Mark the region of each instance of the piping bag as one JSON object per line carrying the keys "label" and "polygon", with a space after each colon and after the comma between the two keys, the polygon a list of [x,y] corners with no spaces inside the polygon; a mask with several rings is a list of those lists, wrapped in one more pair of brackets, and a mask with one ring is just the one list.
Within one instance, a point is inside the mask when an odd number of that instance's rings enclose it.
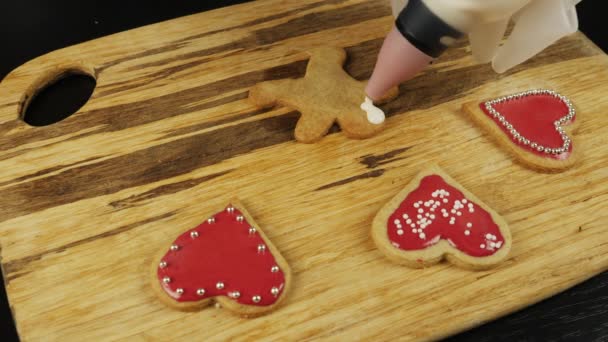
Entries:
{"label": "piping bag", "polygon": [[[370,103],[381,98],[389,89],[412,78],[421,71],[464,35],[468,35],[473,55],[478,62],[485,63],[491,62],[494,71],[502,73],[532,57],[562,37],[578,31],[578,23],[575,6],[580,0],[391,0],[394,14],[396,18],[395,24],[385,40],[379,54],[374,71],[365,89],[367,97],[362,105],[368,108]],[[500,45],[510,20],[515,22],[514,29],[502,46]],[[368,120],[372,121],[368,111]]]}

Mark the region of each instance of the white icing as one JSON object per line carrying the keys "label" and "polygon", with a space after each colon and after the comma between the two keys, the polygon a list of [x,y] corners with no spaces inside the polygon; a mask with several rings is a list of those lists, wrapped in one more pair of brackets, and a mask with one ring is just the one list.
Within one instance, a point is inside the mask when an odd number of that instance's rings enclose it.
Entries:
{"label": "white icing", "polygon": [[385,115],[383,111],[379,108],[375,106],[370,98],[366,96],[364,101],[361,105],[360,108],[366,112],[368,121],[373,124],[379,124],[383,123],[385,119]]}

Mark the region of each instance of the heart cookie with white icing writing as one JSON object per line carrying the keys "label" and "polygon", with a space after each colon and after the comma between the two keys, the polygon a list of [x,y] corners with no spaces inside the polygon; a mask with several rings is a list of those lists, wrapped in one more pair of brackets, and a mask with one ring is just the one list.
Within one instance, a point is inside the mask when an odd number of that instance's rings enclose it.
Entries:
{"label": "heart cookie with white icing writing", "polygon": [[566,97],[551,90],[540,89],[523,92],[477,103],[468,103],[463,106],[463,111],[468,114],[472,120],[493,136],[500,145],[508,150],[519,160],[525,164],[534,168],[550,171],[560,171],[573,165],[577,159],[574,141],[567,131],[574,132],[577,114],[573,104]]}
{"label": "heart cookie with white icing writing", "polygon": [[154,289],[163,302],[173,308],[186,311],[198,310],[214,302],[243,316],[256,316],[274,309],[282,302],[289,288],[291,280],[291,272],[287,263],[238,200],[234,200],[225,210],[217,213],[198,226],[181,234],[155,259],[152,272]]}
{"label": "heart cookie with white icing writing", "polygon": [[484,269],[495,265],[505,259],[511,247],[511,236],[506,222],[494,211],[475,196],[466,190],[437,166],[433,166],[415,177],[406,187],[382,208],[373,221],[372,236],[380,251],[390,259],[408,266],[419,268],[434,264],[445,258],[454,264],[470,269]]}

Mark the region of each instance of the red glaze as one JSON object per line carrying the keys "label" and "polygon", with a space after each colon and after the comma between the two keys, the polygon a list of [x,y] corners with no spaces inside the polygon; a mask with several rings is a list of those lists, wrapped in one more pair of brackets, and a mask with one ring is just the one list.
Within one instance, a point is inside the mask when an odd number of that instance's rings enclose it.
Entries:
{"label": "red glaze", "polygon": [[[501,233],[498,226],[493,220],[490,214],[479,206],[468,199],[457,189],[445,182],[440,175],[429,175],[422,179],[418,188],[411,192],[401,203],[395,212],[390,215],[387,223],[388,235],[389,239],[394,246],[403,250],[421,250],[434,245],[442,239],[446,240],[453,246],[469,256],[480,257],[494,255],[504,244],[504,238]],[[461,202],[464,198],[467,203],[455,213],[451,213],[457,200]],[[425,228],[421,228],[420,220],[417,215],[432,221]],[[447,191],[449,195],[433,197],[433,193],[442,189]],[[397,234],[400,229],[395,222],[397,218],[401,225],[402,235]],[[421,229],[425,237],[420,237],[420,232],[413,233],[413,229]],[[431,200],[439,203],[432,212],[433,204],[427,203]],[[404,213],[412,221],[409,225],[404,217]],[[443,217],[442,208],[447,211],[448,217]],[[451,216],[455,218],[454,225],[449,224]],[[469,202],[472,206],[473,212],[470,212]],[[419,203],[419,208],[415,207],[415,203]],[[471,223],[472,227],[467,227],[467,223]],[[466,235],[465,231],[469,231],[470,235]],[[445,198],[448,203],[443,203]],[[435,215],[434,219],[429,215]],[[417,212],[422,209],[422,213]],[[425,217],[428,212],[429,217]],[[415,223],[415,227],[410,226]],[[490,245],[494,243],[494,248]],[[461,216],[456,215],[460,212]]]}
{"label": "red glaze", "polygon": [[[177,251],[168,250],[161,261],[168,263],[165,268],[158,267],[157,272],[158,279],[165,292],[178,302],[192,302],[215,296],[228,296],[229,292],[240,291],[240,297],[234,300],[247,305],[266,306],[274,304],[282,293],[285,283],[283,270],[273,273],[270,269],[278,264],[267,246],[264,252],[258,252],[258,245],[262,244],[266,245],[259,233],[249,234],[250,226],[245,217],[241,223],[235,218],[241,214],[236,208],[232,214],[225,210],[214,215],[215,223],[204,222],[195,228],[180,235],[173,244],[180,246]],[[251,298],[256,295],[262,296],[260,303],[254,303]],[[276,296],[271,294],[271,287],[277,287],[280,293]],[[224,282],[224,288],[220,290],[216,288],[216,282]],[[200,288],[205,289],[205,295],[200,296],[195,292]],[[171,282],[166,284],[161,280],[166,276],[171,277]],[[195,230],[200,235],[193,239],[190,234]],[[185,291],[180,296],[175,292],[180,287]]]}
{"label": "red glaze", "polygon": [[[554,148],[560,148],[563,144],[562,138],[554,126],[554,122],[560,119],[568,114],[568,106],[560,99],[548,94],[538,94],[505,101],[493,105],[494,109],[497,111],[524,137],[543,146]],[[549,154],[541,152],[527,145],[521,143],[511,135],[507,129],[499,123],[498,119],[494,118],[485,107],[485,103],[481,103],[480,107],[484,113],[490,117],[515,144],[524,149],[535,154],[543,157],[561,160],[567,159],[571,154],[573,144],[571,143],[568,151],[561,154]],[[576,116],[566,124],[566,125],[574,121]]]}

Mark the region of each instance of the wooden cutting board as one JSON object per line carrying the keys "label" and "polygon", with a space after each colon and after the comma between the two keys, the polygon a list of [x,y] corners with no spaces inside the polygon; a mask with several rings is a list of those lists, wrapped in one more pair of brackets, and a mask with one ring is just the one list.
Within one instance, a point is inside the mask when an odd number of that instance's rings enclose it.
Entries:
{"label": "wooden cutting board", "polygon": [[[349,55],[347,70],[359,80],[370,76],[380,44],[392,21],[389,8],[374,0],[262,0],[144,27],[60,50],[36,59],[15,70],[0,84],[0,245],[5,284],[20,336],[25,340],[168,340],[281,339],[367,340],[434,339],[473,327],[555,294],[608,268],[608,101],[608,58],[580,33],[564,39],[506,75],[496,75],[488,65],[474,64],[464,43],[451,50],[426,71],[401,87],[400,97],[384,107],[390,115],[384,132],[366,141],[349,140],[337,131],[312,146],[294,142],[293,130],[298,114],[284,107],[261,111],[247,103],[248,88],[263,80],[302,76],[307,62],[306,49],[324,44],[346,47]],[[285,306],[272,314],[254,319],[237,318],[225,310],[210,308],[192,314],[173,311],[160,304],[149,286],[149,266],[159,249],[221,207],[237,194],[294,270],[294,285]],[[513,246],[510,258],[498,268],[482,272],[465,271],[446,264],[415,271],[388,262],[373,245],[369,232],[373,215],[421,169],[433,161],[438,163],[451,175],[506,218],[512,230]],[[546,85],[570,97],[578,108],[581,125],[576,140],[582,154],[581,163],[563,174],[542,174],[522,167],[496,146],[459,112],[461,103]],[[38,88],[70,69],[89,73],[97,79],[97,87],[90,101],[74,115],[59,123],[38,129],[19,120],[22,107]]]}

